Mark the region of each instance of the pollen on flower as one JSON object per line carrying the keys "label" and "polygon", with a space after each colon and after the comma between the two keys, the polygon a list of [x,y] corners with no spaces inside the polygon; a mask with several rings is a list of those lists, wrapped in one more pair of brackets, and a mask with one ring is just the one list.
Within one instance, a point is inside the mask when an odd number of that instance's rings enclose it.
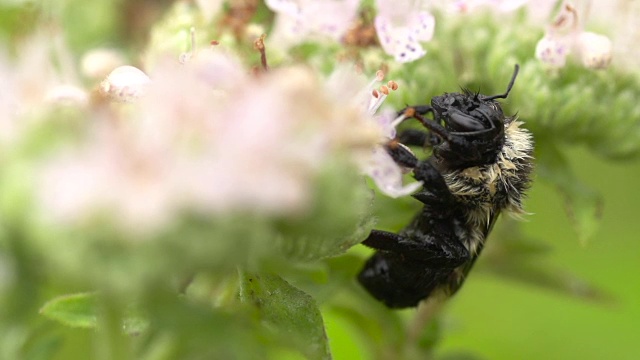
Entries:
{"label": "pollen on flower", "polygon": [[[409,195],[416,191],[421,186],[421,182],[415,182],[407,184],[403,184],[403,175],[407,169],[400,167],[391,157],[387,152],[385,145],[389,146],[391,140],[391,146],[395,146],[393,142],[396,136],[396,127],[407,117],[403,114],[396,116],[396,112],[388,110],[381,114],[375,115],[390,92],[398,89],[398,84],[392,80],[376,88],[373,87],[384,79],[384,72],[379,70],[374,79],[367,88],[370,94],[369,103],[367,107],[367,112],[372,118],[378,126],[381,131],[382,137],[378,138],[378,144],[360,164],[362,171],[372,179],[380,191],[386,195],[392,197],[397,197]],[[399,143],[397,146],[403,146]]]}
{"label": "pollen on flower", "polygon": [[372,115],[377,111],[384,102],[390,91],[394,91],[398,89],[398,85],[395,81],[391,80],[386,85],[382,85],[377,88],[378,89],[374,88],[375,85],[383,80],[385,75],[383,70],[378,70],[376,73],[376,77],[372,80],[368,87],[370,89],[371,97],[369,101],[368,109],[368,113]]}

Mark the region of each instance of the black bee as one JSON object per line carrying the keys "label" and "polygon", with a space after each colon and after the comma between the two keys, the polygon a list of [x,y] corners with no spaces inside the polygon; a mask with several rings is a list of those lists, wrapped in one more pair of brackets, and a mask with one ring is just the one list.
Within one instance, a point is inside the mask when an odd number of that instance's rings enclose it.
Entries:
{"label": "black bee", "polygon": [[[360,283],[376,298],[392,308],[415,307],[421,301],[430,297],[451,296],[459,289],[481,250],[488,235],[501,211],[522,213],[522,199],[531,182],[533,142],[531,135],[515,117],[506,117],[496,99],[505,99],[513,87],[519,68],[517,64],[505,94],[487,96],[465,90],[461,93],[447,93],[433,98],[430,105],[408,107],[402,112],[406,117],[418,119],[428,131],[409,130],[386,145],[387,151],[399,165],[412,169],[414,177],[423,183],[423,187],[412,196],[425,205],[412,222],[397,234],[374,229],[362,244],[378,250],[366,263],[358,277]],[[431,156],[421,162],[405,145],[427,146],[433,149]],[[433,114],[433,120],[423,117],[429,113]]]}

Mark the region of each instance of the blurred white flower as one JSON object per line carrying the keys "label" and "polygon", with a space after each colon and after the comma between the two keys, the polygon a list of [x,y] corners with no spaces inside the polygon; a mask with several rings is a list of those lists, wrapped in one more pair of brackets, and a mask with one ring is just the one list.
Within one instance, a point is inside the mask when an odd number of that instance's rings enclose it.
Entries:
{"label": "blurred white flower", "polygon": [[223,8],[224,0],[196,0],[195,2],[202,12],[204,17],[207,22],[212,20]]}
{"label": "blurred white flower", "polygon": [[[415,189],[402,187],[402,171],[382,149],[381,145],[393,134],[395,124],[380,125],[374,115],[393,83],[380,87],[377,97],[372,96],[372,86],[366,88],[353,73],[340,69],[326,80],[304,66],[283,68],[252,76],[233,56],[214,49],[196,53],[184,66],[173,59],[159,62],[152,72],[144,96],[133,98],[132,108],[110,113],[96,113],[91,132],[84,144],[70,152],[52,158],[42,166],[39,176],[38,198],[44,214],[53,220],[68,223],[82,222],[100,214],[109,216],[125,228],[135,231],[156,231],[169,225],[186,211],[207,214],[250,212],[274,214],[297,214],[304,210],[313,196],[313,181],[327,163],[347,154],[373,178],[383,191],[393,196]],[[111,74],[110,87],[115,82]]]}
{"label": "blurred white flower", "polygon": [[77,86],[66,84],[61,85],[50,88],[45,95],[44,101],[52,104],[69,105],[86,106],[88,102],[88,96],[87,92],[83,89]]}
{"label": "blurred white flower", "polygon": [[81,64],[82,74],[91,79],[102,79],[105,77],[114,69],[125,64],[125,59],[123,54],[119,51],[115,49],[103,48],[97,48],[89,51],[82,56]]}
{"label": "blurred white flower", "polygon": [[144,95],[151,80],[144,72],[137,68],[129,65],[125,65],[115,68],[100,85],[100,90],[111,99],[120,102],[133,102]]}
{"label": "blurred white flower", "polygon": [[607,67],[611,63],[613,48],[611,40],[606,36],[590,32],[582,32],[578,37],[577,41],[578,51],[583,64],[585,67],[593,69],[602,69]]}
{"label": "blurred white flower", "polygon": [[42,119],[40,115],[52,106],[63,105],[74,105],[85,106],[88,99],[88,95],[85,90],[75,84],[74,74],[62,74],[60,68],[68,69],[73,66],[65,63],[70,56],[61,42],[52,40],[52,37],[42,33],[38,33],[32,37],[25,39],[13,59],[0,51],[0,94],[0,146],[13,144],[19,141],[28,130]]}
{"label": "blurred white flower", "polygon": [[583,31],[583,25],[577,10],[572,4],[567,2],[561,8],[558,14],[554,20],[548,27],[544,36],[537,44],[535,52],[535,56],[549,68],[561,68],[565,66],[567,57],[572,53],[576,55],[584,66],[591,69],[602,69],[608,67],[612,58],[613,46],[610,39],[604,35]]}
{"label": "blurred white flower", "polygon": [[564,67],[566,63],[566,59],[570,52],[571,45],[571,41],[565,38],[550,36],[546,36],[537,42],[535,53],[535,56],[546,65],[551,68],[560,68]]}
{"label": "blurred white flower", "polygon": [[409,62],[414,61],[425,55],[426,52],[420,43],[430,41],[433,36],[435,28],[435,19],[432,14],[422,9],[420,4],[410,0],[393,1],[387,0],[377,0],[378,14],[375,18],[374,23],[380,44],[386,53],[393,56],[396,61],[401,62]]}
{"label": "blurred white flower", "polygon": [[311,37],[324,36],[338,41],[352,25],[357,16],[357,12],[360,0],[265,0],[266,5],[277,14],[274,29],[269,37],[270,44],[281,47],[285,47],[299,43]]}

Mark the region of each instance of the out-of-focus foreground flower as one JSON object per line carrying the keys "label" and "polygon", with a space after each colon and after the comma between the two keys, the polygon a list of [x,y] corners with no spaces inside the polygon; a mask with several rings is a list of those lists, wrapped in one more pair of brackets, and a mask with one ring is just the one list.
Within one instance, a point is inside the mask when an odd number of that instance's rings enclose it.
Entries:
{"label": "out-of-focus foreground flower", "polygon": [[304,211],[312,197],[314,180],[327,164],[346,156],[372,176],[382,190],[394,196],[405,195],[415,190],[419,184],[403,187],[401,170],[379,146],[385,141],[381,120],[374,115],[386,95],[366,85],[351,71],[341,69],[326,81],[307,67],[293,66],[253,75],[231,54],[215,49],[199,52],[184,65],[172,58],[161,60],[148,77],[138,69],[128,66],[115,69],[101,85],[103,92],[115,100],[131,104],[114,104],[93,114],[86,139],[65,153],[48,159],[39,172],[39,202],[45,215],[57,221],[81,222],[100,214],[107,214],[131,229],[157,229],[170,224],[184,212],[211,214],[243,212],[292,215]]}
{"label": "out-of-focus foreground flower", "polygon": [[266,5],[272,10],[277,13],[277,17],[274,31],[272,35],[276,43],[282,45],[292,45],[306,38],[312,38],[320,36],[324,36],[338,41],[352,25],[356,17],[360,0],[341,0],[333,1],[311,0],[265,0]]}

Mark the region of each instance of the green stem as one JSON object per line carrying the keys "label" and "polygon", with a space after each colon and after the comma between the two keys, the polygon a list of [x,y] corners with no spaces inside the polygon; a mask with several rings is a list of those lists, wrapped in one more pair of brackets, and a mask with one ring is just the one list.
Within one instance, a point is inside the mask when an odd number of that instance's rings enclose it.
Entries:
{"label": "green stem", "polygon": [[98,303],[98,307],[100,311],[99,315],[94,347],[95,354],[94,358],[98,360],[109,360],[113,359],[124,360],[134,360],[130,339],[123,331],[123,313],[124,306],[114,299],[107,296],[99,296]]}

